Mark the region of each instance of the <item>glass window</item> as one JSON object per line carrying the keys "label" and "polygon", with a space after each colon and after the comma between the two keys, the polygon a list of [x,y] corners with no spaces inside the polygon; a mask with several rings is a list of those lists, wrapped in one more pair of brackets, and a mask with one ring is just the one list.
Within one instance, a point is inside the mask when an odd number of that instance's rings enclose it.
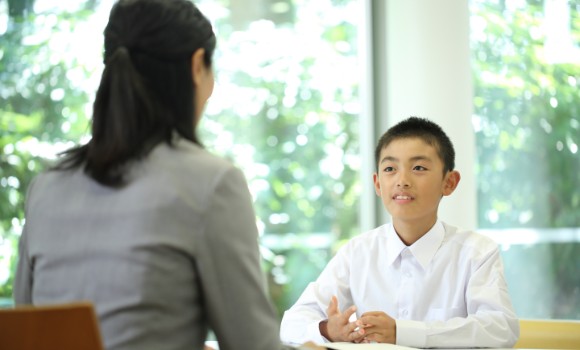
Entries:
{"label": "glass window", "polygon": [[86,2],[37,0],[33,1],[0,1],[0,304],[11,304],[13,274],[17,256],[17,243],[24,220],[24,198],[29,182],[35,174],[44,169],[47,161],[54,159],[56,154],[80,140],[87,132],[92,96],[99,78],[103,51],[97,43],[102,42],[102,18],[96,15],[97,5],[95,1]]}
{"label": "glass window", "polygon": [[580,214],[580,155],[578,150],[580,140],[580,1],[553,0],[539,1],[530,0],[494,1],[472,0],[471,5],[471,36],[474,89],[474,113],[473,122],[477,144],[478,224],[503,244],[503,254],[510,291],[519,316],[533,318],[580,318]]}
{"label": "glass window", "polygon": [[199,1],[200,8],[211,18],[217,32],[218,44],[215,62],[216,89],[206,109],[206,118],[202,120],[203,139],[211,150],[230,158],[244,170],[254,199],[271,294],[280,313],[292,305],[308,282],[315,279],[330,257],[333,243],[358,233],[359,177],[360,164],[358,138],[360,112],[359,85],[362,76],[358,61],[358,28],[361,17],[360,2],[355,0],[329,1],[230,0],[226,1]]}
{"label": "glass window", "polygon": [[[358,233],[359,221],[360,164],[358,135],[360,112],[359,83],[362,76],[359,61],[358,29],[362,16],[361,2],[356,0],[329,0],[313,1],[291,0],[201,0],[195,2],[212,22],[219,38],[215,59],[216,86],[200,126],[200,137],[208,149],[230,159],[244,171],[254,198],[262,250],[271,294],[280,312],[289,307],[308,283],[316,277],[331,256],[333,244]],[[29,2],[0,2],[0,219],[0,297],[10,298],[17,241],[24,221],[23,202],[28,183],[58,152],[86,138],[92,102],[102,68],[102,33],[113,1],[63,1],[38,0]]]}

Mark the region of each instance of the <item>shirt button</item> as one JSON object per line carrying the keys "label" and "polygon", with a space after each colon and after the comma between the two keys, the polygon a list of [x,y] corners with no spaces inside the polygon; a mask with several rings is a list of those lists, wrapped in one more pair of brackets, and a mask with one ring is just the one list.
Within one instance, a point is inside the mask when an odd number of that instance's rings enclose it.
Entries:
{"label": "shirt button", "polygon": [[402,311],[402,316],[405,316],[405,318],[408,314],[408,309],[407,311],[406,309]]}

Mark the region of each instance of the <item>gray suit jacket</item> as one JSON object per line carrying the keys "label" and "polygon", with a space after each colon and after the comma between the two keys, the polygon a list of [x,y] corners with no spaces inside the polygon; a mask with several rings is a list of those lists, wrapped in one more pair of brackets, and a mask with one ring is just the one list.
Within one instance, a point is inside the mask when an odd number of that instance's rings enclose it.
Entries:
{"label": "gray suit jacket", "polygon": [[16,304],[48,304],[87,300],[95,304],[106,348],[110,350],[130,349],[141,350],[193,350],[202,348],[210,327],[216,335],[221,349],[271,350],[280,348],[279,325],[266,293],[260,262],[254,211],[246,182],[242,172],[227,162],[184,140],[179,140],[173,149],[165,144],[158,145],[145,159],[131,166],[129,185],[119,190],[99,185],[80,170],[47,172],[37,177],[31,185],[27,199],[25,228],[20,241],[20,251],[14,294]]}

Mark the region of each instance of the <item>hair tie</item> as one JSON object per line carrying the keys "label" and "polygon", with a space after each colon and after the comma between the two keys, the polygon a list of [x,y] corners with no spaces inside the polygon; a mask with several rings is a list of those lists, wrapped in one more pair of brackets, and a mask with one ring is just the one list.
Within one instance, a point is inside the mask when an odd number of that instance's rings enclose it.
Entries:
{"label": "hair tie", "polygon": [[120,45],[120,47],[119,45],[115,51],[124,52],[122,53],[127,52],[125,53],[129,54],[129,49],[124,45]]}
{"label": "hair tie", "polygon": [[116,57],[123,56],[130,56],[130,52],[128,48],[127,47],[123,45],[119,45],[113,50],[105,52],[103,63],[107,64]]}

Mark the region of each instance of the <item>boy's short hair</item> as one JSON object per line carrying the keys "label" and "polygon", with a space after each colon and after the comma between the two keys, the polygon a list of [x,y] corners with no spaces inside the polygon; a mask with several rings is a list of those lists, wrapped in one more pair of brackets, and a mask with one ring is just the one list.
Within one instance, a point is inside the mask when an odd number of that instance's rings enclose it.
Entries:
{"label": "boy's short hair", "polygon": [[391,127],[383,134],[379,140],[375,150],[375,163],[379,172],[378,167],[381,151],[393,141],[397,139],[406,138],[419,138],[435,148],[444,165],[443,170],[444,175],[448,171],[454,170],[455,164],[455,152],[452,142],[440,126],[430,120],[413,116],[406,119]]}

